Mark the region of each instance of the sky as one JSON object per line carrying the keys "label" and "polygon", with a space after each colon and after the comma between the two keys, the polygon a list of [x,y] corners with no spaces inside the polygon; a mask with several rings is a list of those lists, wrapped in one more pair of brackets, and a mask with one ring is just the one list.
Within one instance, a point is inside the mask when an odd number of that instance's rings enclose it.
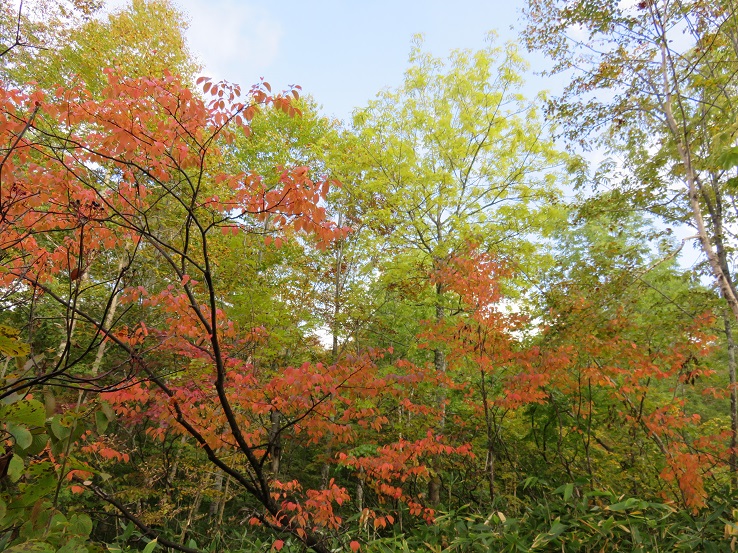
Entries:
{"label": "sky", "polygon": [[[517,39],[518,33],[510,27],[521,28],[520,12],[525,0],[458,0],[452,5],[446,0],[375,0],[371,1],[345,0],[254,2],[239,0],[172,0],[189,19],[188,41],[192,51],[204,65],[206,75],[248,86],[263,77],[275,90],[298,84],[322,105],[324,114],[348,121],[354,108],[363,106],[383,88],[395,88],[402,82],[413,35],[423,33],[426,49],[436,56],[445,56],[454,48],[484,48],[489,31],[496,31],[500,42]],[[526,93],[531,96],[543,88],[539,78],[527,88]],[[541,57],[527,56],[539,70],[543,67]]]}

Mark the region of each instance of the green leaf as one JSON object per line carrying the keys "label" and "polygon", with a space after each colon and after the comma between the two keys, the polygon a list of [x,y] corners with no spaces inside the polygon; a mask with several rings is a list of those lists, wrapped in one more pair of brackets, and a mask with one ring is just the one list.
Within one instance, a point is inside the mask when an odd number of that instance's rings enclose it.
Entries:
{"label": "green leaf", "polygon": [[573,483],[569,483],[564,486],[563,496],[564,500],[564,501],[568,501],[572,496],[574,488],[574,484]]}
{"label": "green leaf", "polygon": [[51,429],[54,436],[59,440],[63,440],[70,436],[71,432],[71,429],[63,424],[60,416],[54,416],[51,421]]}
{"label": "green leaf", "polygon": [[29,540],[6,549],[4,553],[55,553],[55,548],[46,542],[38,540]]}
{"label": "green leaf", "polygon": [[721,153],[716,157],[716,162],[719,168],[726,169],[730,169],[738,166],[738,147],[732,147],[727,149]]}
{"label": "green leaf", "polygon": [[33,463],[28,466],[27,471],[28,475],[35,478],[44,476],[51,473],[55,473],[55,467],[53,463],[49,461],[40,461],[42,462]]}
{"label": "green leaf", "polygon": [[19,503],[23,506],[31,506],[39,499],[50,494],[55,488],[57,484],[57,479],[55,474],[45,474],[47,475],[23,486],[19,500]]}
{"label": "green leaf", "polygon": [[643,508],[642,501],[636,498],[629,498],[624,501],[609,506],[605,508],[610,511],[619,512],[624,511],[635,508]]}
{"label": "green leaf", "polygon": [[8,476],[10,480],[14,483],[18,481],[22,475],[25,467],[25,465],[22,458],[17,455],[13,455],[10,461],[8,469]]}
{"label": "green leaf", "polygon": [[152,553],[155,548],[156,548],[157,544],[157,539],[154,539],[148,543],[144,548],[142,553]]}
{"label": "green leaf", "polygon": [[719,553],[721,550],[718,545],[714,543],[709,541],[705,541],[704,544],[705,549],[705,553]]}
{"label": "green leaf", "polygon": [[523,490],[527,490],[529,487],[534,486],[538,483],[538,478],[534,476],[529,476],[524,480],[523,485]]}
{"label": "green leaf", "polygon": [[114,411],[108,402],[100,402],[100,408],[107,418],[109,422],[114,421],[116,417]]}
{"label": "green leaf", "polygon": [[639,531],[637,526],[632,526],[631,528],[632,532],[633,540],[635,544],[639,544],[643,543],[643,539]]}
{"label": "green leaf", "polygon": [[39,427],[44,425],[46,420],[45,408],[43,404],[36,400],[33,399],[29,400],[21,400],[11,404],[0,406],[0,419],[10,422]]}
{"label": "green leaf", "polygon": [[19,357],[27,355],[30,353],[30,346],[20,341],[18,338],[20,331],[12,327],[4,325],[0,325],[0,354],[9,357]]}
{"label": "green leaf", "polygon": [[95,416],[96,427],[98,434],[104,434],[109,424],[109,420],[105,413],[101,411],[96,411]]}
{"label": "green leaf", "polygon": [[33,436],[33,443],[26,449],[25,453],[32,456],[37,455],[42,452],[48,443],[49,437],[46,432],[32,432]]}
{"label": "green leaf", "polygon": [[131,523],[129,522],[126,526],[123,533],[118,539],[121,543],[124,543],[130,539],[132,535],[133,535],[135,530],[135,526]]}
{"label": "green leaf", "polygon": [[562,533],[569,527],[561,522],[558,516],[554,521],[549,531],[549,535],[553,537],[559,536]]}
{"label": "green leaf", "polygon": [[63,546],[56,551],[56,553],[87,553],[89,550],[87,546],[78,539],[73,539],[68,542]]}
{"label": "green leaf", "polygon": [[603,534],[608,534],[615,523],[615,521],[614,517],[610,516],[608,519],[602,520],[597,524],[600,528]]}
{"label": "green leaf", "polygon": [[89,516],[84,514],[70,516],[70,522],[69,531],[77,536],[88,537],[91,532],[93,527],[92,522]]}
{"label": "green leaf", "polygon": [[14,423],[15,422],[7,422],[7,430],[13,437],[17,446],[24,450],[31,446],[33,442],[33,436],[26,426]]}

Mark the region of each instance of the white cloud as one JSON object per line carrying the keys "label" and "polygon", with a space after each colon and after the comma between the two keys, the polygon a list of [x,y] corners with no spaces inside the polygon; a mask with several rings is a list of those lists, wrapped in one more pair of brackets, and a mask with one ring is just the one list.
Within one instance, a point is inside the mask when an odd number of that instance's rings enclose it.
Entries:
{"label": "white cloud", "polygon": [[190,24],[187,34],[190,49],[203,64],[205,73],[218,79],[222,78],[238,82],[255,81],[276,61],[284,33],[282,25],[264,8],[236,0],[175,0],[176,5],[185,13]]}
{"label": "white cloud", "polygon": [[586,43],[589,39],[589,32],[586,27],[580,24],[574,24],[567,27],[567,35],[573,40],[577,42]]}

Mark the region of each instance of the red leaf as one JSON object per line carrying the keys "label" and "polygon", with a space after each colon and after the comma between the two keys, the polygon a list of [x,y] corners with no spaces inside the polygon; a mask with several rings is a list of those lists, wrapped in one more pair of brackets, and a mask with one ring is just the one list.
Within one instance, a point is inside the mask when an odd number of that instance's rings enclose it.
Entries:
{"label": "red leaf", "polygon": [[272,548],[276,550],[276,551],[280,551],[283,547],[284,545],[284,541],[282,540],[276,540],[273,544]]}
{"label": "red leaf", "polygon": [[355,553],[360,549],[360,545],[358,541],[351,541],[350,543],[350,547],[351,551]]}

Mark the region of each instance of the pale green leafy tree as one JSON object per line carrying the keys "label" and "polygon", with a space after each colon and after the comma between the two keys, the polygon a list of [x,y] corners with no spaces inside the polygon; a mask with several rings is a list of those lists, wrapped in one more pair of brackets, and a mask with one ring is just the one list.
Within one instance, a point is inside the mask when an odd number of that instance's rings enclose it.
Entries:
{"label": "pale green leafy tree", "polygon": [[[445,61],[422,51],[422,40],[416,39],[403,85],[398,90],[381,92],[365,109],[355,112],[354,121],[360,145],[357,151],[360,178],[351,190],[361,205],[364,221],[382,240],[390,244],[396,261],[405,257],[404,263],[421,264],[429,271],[471,243],[518,260],[535,250],[534,235],[547,232],[558,219],[559,181],[565,158],[556,150],[534,104],[521,96],[522,74],[526,66],[514,45],[490,46],[477,52],[456,51]],[[443,317],[442,289],[438,287],[434,299],[438,317]],[[443,360],[437,356],[437,367],[443,371]]]}
{"label": "pale green leafy tree", "polygon": [[25,7],[19,21],[17,12],[4,7],[0,21],[6,49],[12,45],[17,35],[21,41],[6,56],[0,72],[4,78],[22,85],[33,82],[37,86],[48,90],[60,85],[69,86],[84,82],[93,93],[98,92],[108,80],[103,69],[113,68],[126,77],[161,76],[165,72],[181,75],[186,79],[194,77],[199,68],[187,46],[184,34],[188,26],[184,17],[169,0],[135,0],[103,17],[93,17],[102,2],[85,2],[77,0],[81,7],[73,11],[59,3],[44,0]]}
{"label": "pale green leafy tree", "polygon": [[[457,50],[444,61],[422,50],[422,39],[416,37],[403,83],[398,89],[382,91],[367,107],[354,113],[354,125],[358,138],[356,183],[351,190],[361,207],[364,223],[375,233],[378,242],[389,245],[390,259],[377,265],[378,277],[388,283],[411,276],[417,280],[413,286],[426,291],[425,298],[436,321],[448,316],[449,297],[441,284],[431,285],[428,275],[471,243],[519,262],[533,254],[537,242],[559,219],[556,204],[560,196],[558,186],[566,158],[557,151],[535,105],[520,93],[526,64],[513,44],[496,45],[491,34],[488,47],[478,51]],[[432,359],[438,372],[447,371],[444,351],[435,348]],[[429,490],[431,501],[438,501],[439,482],[435,480]]]}

